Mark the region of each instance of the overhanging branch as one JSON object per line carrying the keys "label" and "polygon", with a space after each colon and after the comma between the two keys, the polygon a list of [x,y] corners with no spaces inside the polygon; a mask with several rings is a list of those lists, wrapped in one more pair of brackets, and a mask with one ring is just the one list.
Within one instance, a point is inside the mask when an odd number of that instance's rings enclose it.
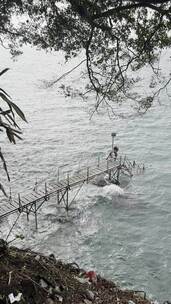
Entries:
{"label": "overhanging branch", "polygon": [[164,10],[160,7],[156,6],[149,2],[145,2],[139,2],[137,3],[120,6],[110,9],[104,12],[99,14],[96,14],[90,18],[92,18],[92,20],[97,20],[95,19],[110,17],[114,15],[122,12],[125,11],[133,9],[142,8],[144,7],[149,8],[152,10],[154,10],[163,15],[165,15],[170,18],[171,18],[171,14],[170,10]]}

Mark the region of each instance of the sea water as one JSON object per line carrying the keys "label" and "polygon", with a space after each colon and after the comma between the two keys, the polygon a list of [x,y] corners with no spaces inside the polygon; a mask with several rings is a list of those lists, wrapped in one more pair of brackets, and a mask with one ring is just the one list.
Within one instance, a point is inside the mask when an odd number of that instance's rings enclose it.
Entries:
{"label": "sea water", "polygon": [[[89,106],[78,98],[63,97],[57,87],[45,88],[42,81],[57,78],[71,66],[65,67],[61,54],[49,54],[27,48],[17,61],[12,61],[6,50],[0,49],[1,58],[0,65],[1,69],[8,67],[11,69],[1,79],[1,87],[7,91],[22,109],[27,117],[28,123],[19,122],[23,130],[23,140],[14,145],[8,144],[5,137],[1,137],[1,144],[9,169],[12,193],[24,193],[29,189],[34,187],[35,181],[43,183],[47,179],[54,183],[58,176],[66,175],[66,171],[75,169],[107,156],[111,147],[111,132],[116,132],[117,136],[115,140],[121,154],[128,154],[130,160],[146,164],[144,174],[134,176],[127,184],[124,189],[111,185],[102,188],[89,184],[85,185],[80,191],[73,203],[72,210],[67,215],[57,208],[55,198],[48,201],[39,212],[38,219],[39,230],[35,231],[34,217],[30,217],[30,221],[26,222],[25,216],[21,215],[9,238],[12,239],[17,232],[25,236],[23,241],[16,240],[13,244],[38,250],[46,254],[53,253],[59,258],[68,261],[75,261],[82,267],[95,270],[102,275],[120,283],[123,287],[146,291],[149,297],[160,301],[171,300],[171,189],[171,111],[170,102],[163,93],[161,97],[161,104],[157,104],[143,116],[125,119],[117,118],[111,120],[108,116],[101,113],[90,118]],[[13,215],[1,222],[1,236],[6,237],[17,216]],[[79,85],[79,78],[74,78],[71,73],[69,80]],[[169,60],[165,62],[167,70]]]}

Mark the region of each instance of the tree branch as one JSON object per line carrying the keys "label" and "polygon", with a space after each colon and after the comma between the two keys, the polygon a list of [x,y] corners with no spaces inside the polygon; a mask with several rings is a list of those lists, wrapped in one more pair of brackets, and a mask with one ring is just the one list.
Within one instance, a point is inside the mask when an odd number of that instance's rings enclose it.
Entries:
{"label": "tree branch", "polygon": [[[167,15],[170,19],[171,17],[169,10],[165,10],[161,9],[161,7],[156,6],[150,3],[150,1],[147,2],[143,1],[145,2],[140,2],[132,4],[125,5],[116,7],[99,14],[96,14],[92,16],[92,20],[95,20],[101,18],[110,17],[123,11],[145,7],[149,8],[158,12],[163,15]],[[153,1],[152,1],[152,2],[156,3]]]}

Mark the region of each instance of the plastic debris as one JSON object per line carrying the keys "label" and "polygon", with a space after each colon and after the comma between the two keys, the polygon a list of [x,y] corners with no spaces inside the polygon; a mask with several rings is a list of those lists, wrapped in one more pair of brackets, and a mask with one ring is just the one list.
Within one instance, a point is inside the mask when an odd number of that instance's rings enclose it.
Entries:
{"label": "plastic debris", "polygon": [[88,278],[90,282],[98,283],[97,282],[97,276],[95,271],[89,271],[85,273],[85,277]]}
{"label": "plastic debris", "polygon": [[63,301],[63,297],[58,295],[57,294],[58,301],[62,303]]}
{"label": "plastic debris", "polygon": [[38,261],[40,260],[40,255],[36,255],[35,260]]}
{"label": "plastic debris", "polygon": [[89,283],[89,278],[81,277],[79,277],[75,276],[75,279],[81,283],[84,284],[85,283]]}
{"label": "plastic debris", "polygon": [[120,300],[117,296],[117,304],[120,304]]}
{"label": "plastic debris", "polygon": [[42,288],[47,288],[48,286],[48,284],[41,278],[39,283]]}
{"label": "plastic debris", "polygon": [[17,297],[16,295],[15,297],[13,293],[9,294],[8,296],[11,304],[15,302],[19,302],[21,300],[22,294],[23,293],[18,293]]}
{"label": "plastic debris", "polygon": [[134,304],[136,303],[131,300],[130,301],[129,299],[128,304]]}
{"label": "plastic debris", "polygon": [[92,304],[92,301],[90,301],[86,299],[84,299],[84,303],[87,304]]}

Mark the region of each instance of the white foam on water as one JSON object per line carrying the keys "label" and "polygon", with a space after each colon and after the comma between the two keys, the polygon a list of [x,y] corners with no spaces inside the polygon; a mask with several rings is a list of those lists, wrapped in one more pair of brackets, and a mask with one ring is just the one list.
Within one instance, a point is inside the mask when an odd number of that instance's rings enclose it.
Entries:
{"label": "white foam on water", "polygon": [[103,188],[103,192],[106,197],[108,195],[113,196],[124,196],[125,194],[124,189],[123,189],[119,186],[115,184],[109,184],[111,185],[107,185]]}

